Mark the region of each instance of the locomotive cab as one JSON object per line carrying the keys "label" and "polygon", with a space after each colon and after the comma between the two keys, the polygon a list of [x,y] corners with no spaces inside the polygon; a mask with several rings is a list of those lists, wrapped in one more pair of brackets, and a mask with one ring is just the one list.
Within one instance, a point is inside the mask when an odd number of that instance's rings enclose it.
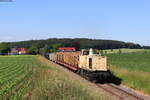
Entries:
{"label": "locomotive cab", "polygon": [[82,50],[80,55],[79,56],[79,65],[80,73],[85,75],[89,77],[87,78],[93,79],[91,80],[99,79],[97,80],[102,80],[103,83],[105,79],[105,81],[106,81],[110,79],[111,74],[107,66],[107,57],[103,56],[102,56],[99,54],[93,54],[93,50],[91,49],[87,50],[85,49],[83,50]]}
{"label": "locomotive cab", "polygon": [[107,58],[105,56],[101,56],[97,54],[93,54],[93,50],[92,49],[86,50],[85,49],[81,51],[81,55],[79,57],[79,67],[87,70],[94,71],[107,71],[108,67],[107,69]]}

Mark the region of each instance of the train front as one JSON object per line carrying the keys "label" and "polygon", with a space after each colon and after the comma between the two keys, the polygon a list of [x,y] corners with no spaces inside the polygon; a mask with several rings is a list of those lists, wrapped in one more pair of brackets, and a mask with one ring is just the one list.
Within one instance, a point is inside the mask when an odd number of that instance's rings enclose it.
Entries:
{"label": "train front", "polygon": [[107,65],[107,58],[106,56],[102,56],[99,54],[93,54],[93,50],[91,49],[87,50],[86,49],[82,50],[80,55],[79,58],[79,73],[82,75],[86,76],[89,80],[101,82],[109,82],[111,80],[111,76],[112,76]]}

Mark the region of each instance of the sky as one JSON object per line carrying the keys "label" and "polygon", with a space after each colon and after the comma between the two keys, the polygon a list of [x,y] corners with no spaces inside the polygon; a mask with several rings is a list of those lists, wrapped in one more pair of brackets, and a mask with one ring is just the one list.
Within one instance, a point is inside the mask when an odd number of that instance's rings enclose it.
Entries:
{"label": "sky", "polygon": [[150,46],[150,0],[13,0],[13,2],[0,2],[0,42],[17,41],[41,39],[54,38],[83,38],[102,39],[106,39],[117,40],[121,41],[138,43],[142,45],[146,45]]}

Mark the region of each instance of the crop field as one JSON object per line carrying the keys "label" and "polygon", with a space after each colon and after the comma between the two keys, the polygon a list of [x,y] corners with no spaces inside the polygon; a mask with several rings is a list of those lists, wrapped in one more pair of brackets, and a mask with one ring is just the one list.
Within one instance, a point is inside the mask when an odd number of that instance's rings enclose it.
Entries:
{"label": "crop field", "polygon": [[0,100],[4,100],[8,98],[8,97],[14,100],[19,100],[21,99],[23,95],[26,91],[29,86],[30,82],[31,84],[31,79],[30,79],[33,73],[33,67],[36,66],[35,59],[35,57],[33,56],[0,56]]}
{"label": "crop field", "polygon": [[150,82],[150,52],[136,52],[132,53],[128,53],[114,54],[107,54],[108,60],[109,65],[112,72],[117,76],[122,79],[122,83],[128,86],[143,92],[147,94],[150,94],[150,84],[149,86]]}

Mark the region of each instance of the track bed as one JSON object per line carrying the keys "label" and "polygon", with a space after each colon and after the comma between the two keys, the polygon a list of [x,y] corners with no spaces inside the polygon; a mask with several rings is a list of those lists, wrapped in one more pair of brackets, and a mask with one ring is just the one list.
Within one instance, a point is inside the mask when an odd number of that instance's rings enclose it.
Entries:
{"label": "track bed", "polygon": [[[118,99],[119,100],[150,100],[150,97],[146,96],[141,95],[143,94],[137,93],[135,92],[130,89],[125,88],[119,85],[111,84],[113,83],[108,83],[102,84],[94,83],[95,86],[97,86],[102,89],[110,95],[114,96],[116,99],[114,100]],[[62,67],[64,66],[58,65]]]}

